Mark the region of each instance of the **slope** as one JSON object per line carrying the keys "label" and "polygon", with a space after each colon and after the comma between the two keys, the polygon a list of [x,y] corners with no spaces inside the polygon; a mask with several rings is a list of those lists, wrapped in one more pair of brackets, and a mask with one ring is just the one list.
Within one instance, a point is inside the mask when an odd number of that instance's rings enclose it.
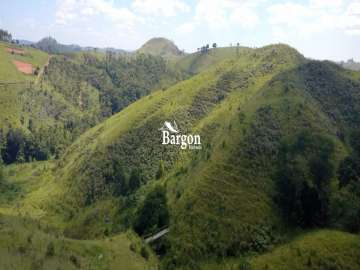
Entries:
{"label": "slope", "polygon": [[[71,206],[85,207],[114,194],[114,190],[122,189],[122,182],[114,175],[121,167],[128,176],[136,169],[140,171],[143,183],[151,182],[155,177],[159,162],[163,160],[166,170],[172,172],[169,177],[169,193],[170,205],[183,205],[176,200],[176,193],[182,193],[189,185],[189,191],[193,191],[196,184],[185,179],[195,179],[196,172],[201,172],[201,167],[206,163],[210,167],[216,167],[209,157],[215,149],[219,149],[223,142],[222,137],[229,133],[229,124],[234,126],[233,136],[239,132],[235,123],[239,123],[239,108],[244,104],[261,89],[264,83],[280,72],[292,68],[305,60],[295,50],[283,45],[278,46],[271,46],[256,50],[250,50],[247,54],[243,54],[237,61],[231,60],[218,65],[209,70],[198,75],[189,80],[179,83],[165,91],[158,91],[136,102],[118,114],[87,132],[69,148],[59,163],[58,178],[67,188],[65,198]],[[183,132],[199,132],[203,138],[202,143],[203,147],[201,151],[180,152],[177,146],[162,146],[160,142],[160,136],[158,128],[162,126],[164,120],[175,120]],[[272,216],[270,199],[265,197],[260,203],[258,215],[250,223]],[[249,186],[245,193],[257,197],[257,187]],[[230,140],[229,145],[223,152],[217,155],[227,156],[231,147]],[[190,201],[185,197],[180,201]],[[213,132],[207,134],[207,129]],[[249,208],[246,212],[253,211]]]}
{"label": "slope", "polygon": [[290,242],[275,248],[270,252],[263,255],[248,258],[227,260],[227,262],[207,264],[200,268],[204,270],[227,269],[270,269],[294,269],[298,270],[307,269],[358,269],[360,263],[358,259],[359,255],[359,236],[337,231],[324,230],[309,232],[297,237]]}
{"label": "slope", "polygon": [[39,222],[34,221],[29,218],[24,218],[7,216],[0,214],[0,229],[1,233],[0,240],[0,268],[4,269],[104,269],[135,269],[150,269],[156,265],[156,260],[149,252],[149,261],[139,255],[141,244],[138,238],[131,233],[119,235],[111,238],[100,240],[90,240],[84,241],[69,239],[64,237],[58,232]]}
{"label": "slope", "polygon": [[[0,147],[2,150],[1,156],[7,164],[16,161],[28,161],[34,159],[46,159],[57,155],[81,133],[90,126],[95,124],[98,108],[95,106],[88,110],[83,110],[77,103],[71,103],[51,85],[43,80],[43,74],[47,67],[50,56],[43,52],[29,47],[5,43],[0,43],[0,52],[2,59],[0,66],[0,98],[1,102],[0,117]],[[32,65],[33,70],[32,74],[25,74],[16,68],[13,61]],[[96,93],[92,92],[90,100],[96,99]]]}
{"label": "slope", "polygon": [[[0,148],[3,149],[1,155],[5,163],[47,159],[59,156],[68,145],[83,132],[111,115],[119,111],[141,97],[148,94],[155,89],[166,87],[182,79],[188,75],[172,68],[160,57],[148,55],[143,55],[128,57],[117,55],[113,53],[82,52],[63,55],[50,56],[43,52],[27,46],[18,46],[5,43],[1,43],[0,52],[3,57],[0,65],[0,95],[1,99],[0,128]],[[16,69],[14,60],[33,65],[33,74],[25,74]]]}
{"label": "slope", "polygon": [[0,269],[119,269],[119,267],[126,269],[151,269],[157,265],[157,260],[151,251],[141,241],[135,234],[129,231],[99,239],[85,240],[78,240],[65,237],[63,233],[62,225],[56,217],[56,211],[48,211],[47,199],[59,193],[59,187],[54,180],[51,172],[54,166],[51,161],[11,165],[6,167],[0,181]]}

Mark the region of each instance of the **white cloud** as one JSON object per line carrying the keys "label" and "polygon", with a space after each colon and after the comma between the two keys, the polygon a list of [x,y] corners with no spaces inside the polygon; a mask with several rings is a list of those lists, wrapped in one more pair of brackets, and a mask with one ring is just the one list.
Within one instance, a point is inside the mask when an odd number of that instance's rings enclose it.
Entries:
{"label": "white cloud", "polygon": [[313,0],[307,5],[290,2],[280,4],[276,4],[268,7],[269,21],[272,26],[273,35],[281,36],[285,33],[290,33],[286,36],[295,35],[305,37],[309,37],[315,33],[324,33],[327,31],[342,31],[345,33],[353,35],[358,34],[360,29],[360,3],[356,2],[351,2],[346,5],[345,6],[341,0],[324,1],[326,0]]}
{"label": "white cloud", "polygon": [[176,28],[176,32],[181,35],[184,35],[189,34],[193,32],[195,28],[195,25],[194,24],[190,22],[191,23],[186,23],[182,24]]}
{"label": "white cloud", "polygon": [[261,1],[257,0],[250,1],[248,0],[198,0],[195,13],[195,21],[208,23],[206,24],[214,28],[219,28],[237,24],[241,27],[250,28],[255,26],[259,21],[256,8]]}
{"label": "white cloud", "polygon": [[119,26],[126,28],[130,28],[138,20],[134,13],[127,8],[123,7],[115,7],[113,3],[109,1],[105,0],[66,0],[58,2],[58,8],[56,14],[56,24],[68,24],[73,22],[77,20],[82,20],[87,17],[96,16],[101,16],[105,19],[110,19],[114,23]]}
{"label": "white cloud", "polygon": [[65,24],[76,17],[75,11],[74,7],[76,6],[76,0],[65,0],[60,2],[59,2],[57,11],[55,17],[56,15],[56,23],[59,24]]}
{"label": "white cloud", "polygon": [[178,12],[188,12],[190,11],[190,7],[184,2],[180,0],[134,0],[132,7],[136,12],[147,15],[157,16],[172,17],[178,14]]}
{"label": "white cloud", "polygon": [[343,5],[343,0],[310,0],[310,6],[316,8],[338,8]]}

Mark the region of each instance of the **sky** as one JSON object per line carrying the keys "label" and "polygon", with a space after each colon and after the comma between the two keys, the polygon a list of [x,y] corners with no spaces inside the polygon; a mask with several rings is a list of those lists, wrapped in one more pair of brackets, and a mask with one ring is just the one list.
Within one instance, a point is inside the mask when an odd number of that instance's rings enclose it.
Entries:
{"label": "sky", "polygon": [[228,46],[239,42],[241,46],[258,47],[275,43],[285,43],[297,49],[307,57],[316,59],[345,60],[352,58],[360,62],[360,0],[232,0],[62,0],[0,0],[0,28],[10,31],[14,38],[37,41],[46,36],[52,36],[61,43],[85,46],[122,48],[128,50],[135,50],[152,37],[165,37],[173,41],[181,49],[191,53],[202,45],[216,43],[220,46]]}

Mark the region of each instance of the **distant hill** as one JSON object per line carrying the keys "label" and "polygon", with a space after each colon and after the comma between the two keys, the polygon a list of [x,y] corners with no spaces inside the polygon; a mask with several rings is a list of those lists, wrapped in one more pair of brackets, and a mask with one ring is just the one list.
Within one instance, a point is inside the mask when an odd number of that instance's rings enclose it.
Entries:
{"label": "distant hill", "polygon": [[21,45],[29,46],[35,43],[35,42],[27,40],[24,40],[20,39],[22,40],[17,40],[18,44]]}
{"label": "distant hill", "polygon": [[84,51],[85,52],[96,52],[103,53],[110,52],[120,54],[128,54],[130,53],[122,49],[114,48],[111,47],[101,48],[90,46],[83,47],[75,44],[66,45],[61,43],[57,42],[57,40],[51,37],[46,37],[37,42],[33,42],[25,40],[19,40],[19,44],[22,45],[30,45],[36,48],[52,54],[60,54],[78,52]]}
{"label": "distant hill", "polygon": [[33,44],[33,46],[44,51],[52,54],[65,53],[72,52],[81,51],[81,47],[78,45],[64,45],[57,42],[54,38],[50,37],[46,37],[37,42],[38,43]]}
{"label": "distant hill", "polygon": [[161,56],[166,58],[177,57],[184,55],[184,53],[171,41],[165,38],[153,38],[148,41],[139,49],[135,52],[141,53],[155,55]]}
{"label": "distant hill", "polygon": [[360,63],[358,62],[356,62],[352,59],[350,59],[345,62],[344,61],[340,62],[340,65],[345,68],[348,69],[356,71],[360,71]]}

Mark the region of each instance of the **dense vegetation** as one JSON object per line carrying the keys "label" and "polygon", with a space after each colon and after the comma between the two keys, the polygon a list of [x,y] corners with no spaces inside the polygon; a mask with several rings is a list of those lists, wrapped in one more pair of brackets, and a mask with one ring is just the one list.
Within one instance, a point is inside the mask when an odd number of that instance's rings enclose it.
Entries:
{"label": "dense vegetation", "polygon": [[274,179],[277,183],[277,187],[278,193],[276,197],[277,202],[284,213],[284,218],[295,224],[306,227],[323,226],[328,225],[329,221],[330,180],[334,175],[334,166],[332,163],[332,157],[334,150],[333,142],[325,137],[304,133],[297,136],[294,142],[284,144],[278,166],[278,170]]}
{"label": "dense vegetation", "polygon": [[[185,72],[176,72],[165,60],[158,56],[140,55],[129,57],[117,54],[110,51],[105,54],[88,52],[55,56],[49,56],[31,48],[12,45],[24,52],[20,55],[7,53],[7,45],[1,44],[0,51],[6,61],[2,63],[2,70],[11,73],[11,77],[5,75],[6,81],[16,80],[15,84],[0,85],[2,109],[0,132],[0,145],[1,155],[5,163],[9,164],[13,162],[26,162],[34,160],[45,160],[51,158],[58,158],[67,146],[83,132],[109,116],[121,110],[138,99],[156,89],[160,89],[186,77]],[[38,76],[25,76],[14,70],[13,59],[29,62],[38,68]]]}
{"label": "dense vegetation", "polygon": [[129,57],[115,54],[109,51],[105,57],[99,56],[89,53],[83,53],[73,60],[67,57],[62,57],[52,58],[46,72],[46,77],[58,92],[71,102],[76,103],[81,103],[84,110],[93,107],[91,98],[93,94],[90,89],[96,90],[101,109],[101,116],[108,116],[114,114],[138,99],[148,94],[153,90],[163,88],[179,80],[183,79],[185,75],[170,68],[166,61],[162,57],[141,54],[136,56]]}
{"label": "dense vegetation", "polygon": [[138,211],[134,226],[135,231],[140,235],[148,234],[153,233],[169,224],[169,215],[167,207],[166,190],[158,185],[153,191],[150,191]]}

